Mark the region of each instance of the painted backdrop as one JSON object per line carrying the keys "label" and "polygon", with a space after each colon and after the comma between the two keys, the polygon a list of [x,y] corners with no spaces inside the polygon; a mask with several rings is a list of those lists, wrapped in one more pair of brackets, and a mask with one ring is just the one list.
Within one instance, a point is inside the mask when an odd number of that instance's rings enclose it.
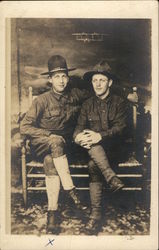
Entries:
{"label": "painted backdrop", "polygon": [[[47,77],[40,76],[40,73],[47,70],[47,64],[48,58],[54,54],[60,54],[66,58],[69,66],[77,67],[73,74],[78,77],[82,77],[84,72],[102,59],[107,60],[113,72],[120,78],[121,82],[129,86],[138,86],[142,99],[145,103],[150,108],[151,72],[151,22],[147,19],[74,19],[20,18],[11,20],[12,32],[11,40],[12,48],[12,64],[11,81],[12,103],[12,114],[16,114],[27,111],[28,105],[28,87],[31,86],[36,90],[47,86]],[[103,41],[92,41],[83,33],[90,34],[103,34]],[[79,40],[79,36],[73,35],[77,33],[82,34],[83,40]],[[80,80],[80,84],[87,84]]]}

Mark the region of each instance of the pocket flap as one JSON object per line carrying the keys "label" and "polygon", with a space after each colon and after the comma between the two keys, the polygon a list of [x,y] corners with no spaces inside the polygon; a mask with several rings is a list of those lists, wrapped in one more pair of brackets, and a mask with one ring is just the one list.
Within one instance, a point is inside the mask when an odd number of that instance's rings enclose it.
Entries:
{"label": "pocket flap", "polygon": [[46,117],[51,117],[60,116],[60,110],[56,109],[52,110],[47,110],[46,113]]}

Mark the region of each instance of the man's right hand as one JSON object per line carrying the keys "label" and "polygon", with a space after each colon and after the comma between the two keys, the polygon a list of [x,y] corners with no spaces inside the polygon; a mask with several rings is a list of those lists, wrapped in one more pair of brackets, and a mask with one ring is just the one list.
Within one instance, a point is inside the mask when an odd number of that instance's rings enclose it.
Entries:
{"label": "man's right hand", "polygon": [[75,140],[75,144],[76,143],[83,147],[87,149],[90,149],[92,145],[97,143],[102,139],[100,133],[95,132],[88,129],[87,129],[85,130],[84,130],[76,136]]}
{"label": "man's right hand", "polygon": [[77,134],[77,136],[75,138],[75,143],[80,145],[82,147],[86,149],[90,149],[91,145],[87,142],[83,142],[83,137],[85,136],[86,132],[84,131],[80,132],[82,133]]}
{"label": "man's right hand", "polygon": [[80,145],[84,134],[84,132],[82,132],[78,134],[77,135],[75,138],[75,143]]}

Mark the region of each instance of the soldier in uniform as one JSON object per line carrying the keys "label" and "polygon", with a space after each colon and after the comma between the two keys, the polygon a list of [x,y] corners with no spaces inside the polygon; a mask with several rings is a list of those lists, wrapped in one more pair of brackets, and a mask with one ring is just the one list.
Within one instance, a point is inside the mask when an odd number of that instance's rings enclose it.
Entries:
{"label": "soldier in uniform", "polygon": [[48,61],[48,72],[42,73],[42,75],[48,75],[50,83],[52,84],[52,89],[49,91],[39,96],[33,101],[32,105],[21,122],[20,127],[21,134],[27,137],[31,140],[31,150],[35,157],[44,162],[44,167],[46,178],[46,188],[48,200],[47,231],[55,233],[58,231],[57,219],[58,201],[61,181],[63,188],[71,198],[77,209],[85,210],[86,206],[82,205],[78,196],[70,175],[68,161],[68,153],[71,149],[73,132],[77,121],[77,117],[83,101],[87,99],[90,95],[89,91],[74,88],[70,89],[69,86],[69,77],[68,75],[69,71],[74,70],[74,68],[70,69],[67,66],[66,59],[59,55],[53,55]]}
{"label": "soldier in uniform", "polygon": [[94,67],[94,69],[84,74],[84,79],[92,82],[92,84],[94,91],[94,95],[84,102],[81,109],[76,128],[73,135],[75,142],[84,148],[86,148],[90,157],[89,167],[90,183],[90,188],[91,210],[90,218],[86,226],[85,231],[88,234],[92,234],[97,233],[100,228],[101,216],[102,185],[103,185],[102,179],[103,177],[110,187],[113,192],[122,189],[124,186],[123,182],[116,176],[116,174],[110,165],[109,156],[109,152],[112,151],[115,146],[119,148],[121,147],[123,131],[124,131],[127,125],[127,100],[113,94],[110,90],[113,81],[113,77],[107,69],[106,64],[100,63]]}
{"label": "soldier in uniform", "polygon": [[71,198],[77,209],[84,210],[87,208],[82,205],[78,196],[70,174],[67,156],[67,150],[72,140],[72,136],[77,114],[82,101],[88,97],[88,93],[75,88],[71,90],[68,89],[68,85],[69,79],[68,72],[75,69],[68,69],[66,61],[61,55],[53,55],[48,61],[48,72],[42,73],[42,75],[48,75],[52,86],[51,90],[39,96],[33,101],[32,105],[22,121],[20,127],[21,134],[31,138],[31,143],[32,151],[38,159],[44,159],[44,168],[46,176],[46,188],[48,200],[48,207],[47,226],[48,232],[50,231],[56,233],[57,223],[56,217],[57,219],[58,202],[60,187],[60,181],[61,181],[63,188]]}

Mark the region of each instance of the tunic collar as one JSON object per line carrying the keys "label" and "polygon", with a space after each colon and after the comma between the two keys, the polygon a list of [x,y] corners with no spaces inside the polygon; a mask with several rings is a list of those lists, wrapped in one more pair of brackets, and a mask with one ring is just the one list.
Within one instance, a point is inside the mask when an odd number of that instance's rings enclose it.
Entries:
{"label": "tunic collar", "polygon": [[51,95],[52,95],[58,100],[59,100],[63,97],[67,99],[68,97],[68,96],[67,92],[65,92],[61,94],[59,94],[53,91],[55,90],[51,89],[50,91]]}
{"label": "tunic collar", "polygon": [[99,103],[108,103],[111,99],[111,95],[109,92],[109,94],[105,99],[101,99],[95,95],[95,98],[97,102],[97,103],[101,104]]}

